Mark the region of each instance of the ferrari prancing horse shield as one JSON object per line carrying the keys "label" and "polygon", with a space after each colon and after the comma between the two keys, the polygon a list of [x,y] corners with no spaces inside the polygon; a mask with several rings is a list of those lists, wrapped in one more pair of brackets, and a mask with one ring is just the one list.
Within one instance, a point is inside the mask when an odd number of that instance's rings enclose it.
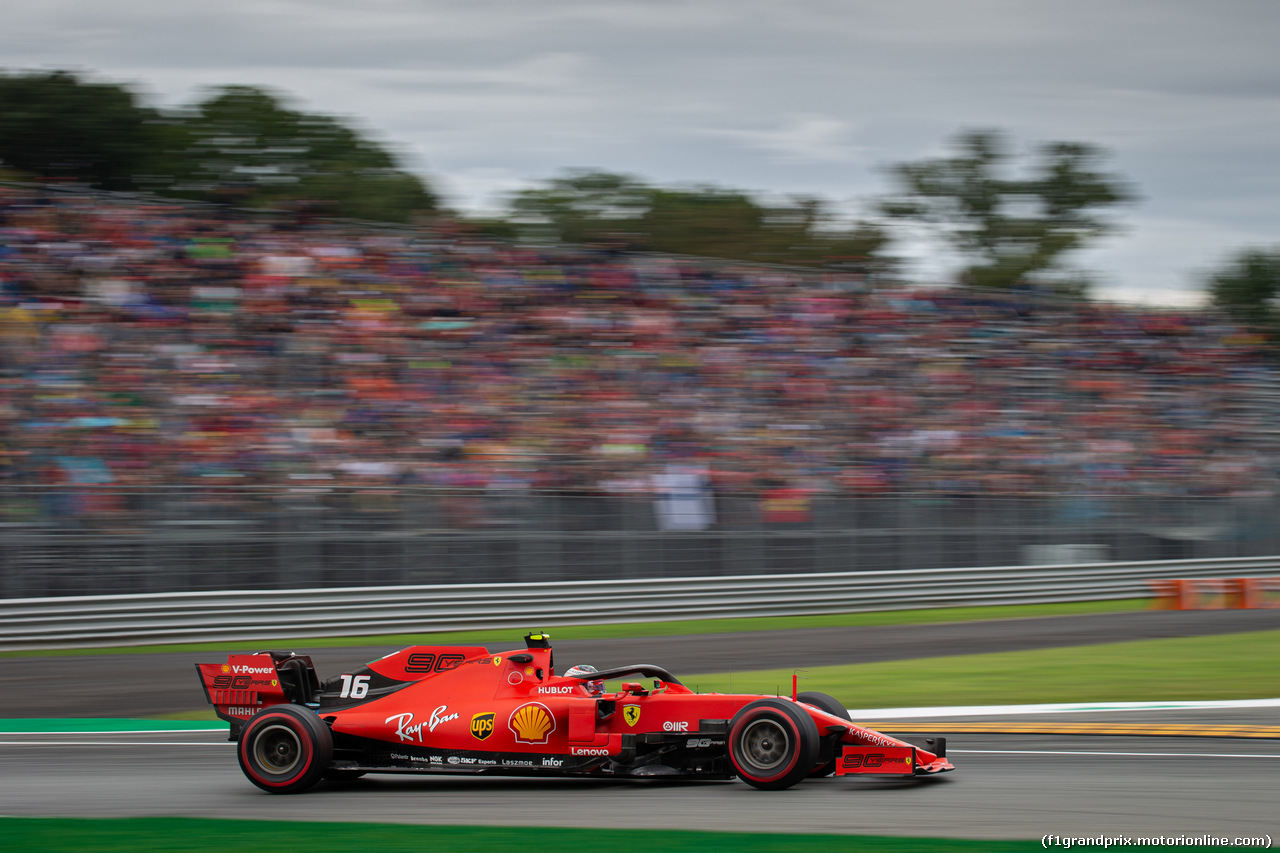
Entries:
{"label": "ferrari prancing horse shield", "polygon": [[641,708],[637,705],[629,705],[624,706],[623,715],[625,722],[630,726],[635,726],[641,714]]}

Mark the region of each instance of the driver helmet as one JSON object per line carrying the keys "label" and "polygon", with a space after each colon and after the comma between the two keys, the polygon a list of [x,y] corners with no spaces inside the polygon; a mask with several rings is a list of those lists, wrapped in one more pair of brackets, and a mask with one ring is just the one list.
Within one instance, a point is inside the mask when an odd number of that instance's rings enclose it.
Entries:
{"label": "driver helmet", "polygon": [[604,682],[601,680],[585,680],[585,677],[598,672],[597,668],[591,665],[575,665],[567,670],[564,674],[567,677],[575,677],[584,679],[583,684],[589,694],[599,694],[604,692]]}

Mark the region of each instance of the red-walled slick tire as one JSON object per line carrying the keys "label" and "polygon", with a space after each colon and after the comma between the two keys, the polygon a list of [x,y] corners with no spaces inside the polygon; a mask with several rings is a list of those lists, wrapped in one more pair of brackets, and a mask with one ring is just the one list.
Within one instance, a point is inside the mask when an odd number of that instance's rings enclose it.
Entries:
{"label": "red-walled slick tire", "polygon": [[254,717],[243,729],[237,747],[239,763],[249,780],[262,789],[274,793],[297,793],[312,787],[322,777],[332,758],[333,748],[332,735],[327,725],[313,712],[291,705],[278,705],[265,709]]}
{"label": "red-walled slick tire", "polygon": [[788,788],[805,778],[814,769],[819,749],[819,735],[815,724],[807,712],[792,702],[779,699],[762,699],[743,707],[732,719],[729,727],[728,752],[735,771],[744,782],[758,788],[772,790]]}
{"label": "red-walled slick tire", "polygon": [[[851,721],[848,711],[844,704],[828,694],[817,692],[803,692],[796,696],[797,701],[812,705],[834,716]],[[810,778],[824,777],[832,775],[835,771],[837,758],[833,756],[829,761],[820,764],[808,774]]]}

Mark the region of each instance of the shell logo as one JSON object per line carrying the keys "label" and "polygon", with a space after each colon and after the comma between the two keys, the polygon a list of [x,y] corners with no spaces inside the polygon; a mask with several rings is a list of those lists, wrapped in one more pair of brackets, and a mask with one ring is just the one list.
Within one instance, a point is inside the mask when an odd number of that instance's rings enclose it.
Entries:
{"label": "shell logo", "polygon": [[555,729],[555,721],[550,711],[540,703],[528,703],[514,710],[509,719],[509,727],[514,734],[516,742],[542,744],[547,743],[549,736]]}
{"label": "shell logo", "polygon": [[221,667],[221,671],[224,673],[228,673],[232,670],[229,664],[223,664]]}

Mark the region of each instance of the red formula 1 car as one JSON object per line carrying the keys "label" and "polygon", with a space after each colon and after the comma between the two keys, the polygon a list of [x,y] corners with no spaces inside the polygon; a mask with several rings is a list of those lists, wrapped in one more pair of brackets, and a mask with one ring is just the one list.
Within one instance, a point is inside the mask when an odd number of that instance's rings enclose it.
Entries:
{"label": "red formula 1 car", "polygon": [[[600,671],[577,666],[557,676],[548,637],[530,633],[523,650],[494,653],[476,646],[413,646],[320,684],[309,657],[279,652],[231,655],[225,664],[196,664],[208,699],[230,724],[240,764],[249,781],[271,793],[303,792],[322,779],[350,780],[369,772],[638,777],[663,776],[708,779],[738,778],[760,789],[783,789],[811,776],[860,774],[925,775],[950,770],[944,738],[930,739],[929,750],[852,724],[843,705],[824,693],[801,693],[791,698],[693,692],[662,667],[640,663]],[[629,678],[644,680],[623,682],[616,692],[606,692],[606,683]]]}

